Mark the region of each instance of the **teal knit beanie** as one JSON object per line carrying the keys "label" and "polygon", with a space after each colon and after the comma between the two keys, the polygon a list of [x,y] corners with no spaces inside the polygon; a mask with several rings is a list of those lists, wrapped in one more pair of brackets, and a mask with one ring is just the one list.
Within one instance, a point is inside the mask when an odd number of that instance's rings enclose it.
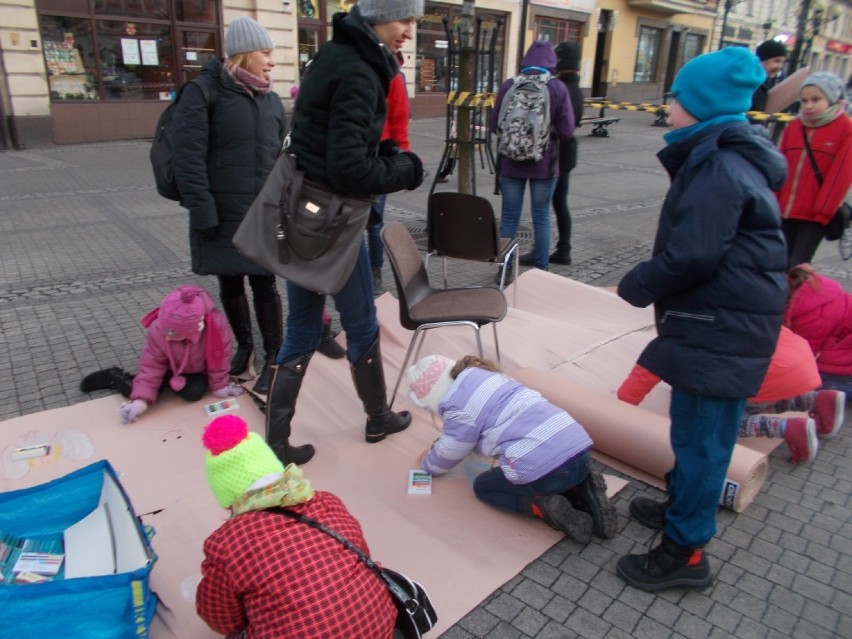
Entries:
{"label": "teal knit beanie", "polygon": [[688,62],[678,73],[672,86],[672,97],[678,101],[688,113],[700,121],[709,120],[718,116],[743,114],[750,108],[753,92],[766,80],[766,73],[755,54],[743,47],[728,47],[717,51],[697,56]]}

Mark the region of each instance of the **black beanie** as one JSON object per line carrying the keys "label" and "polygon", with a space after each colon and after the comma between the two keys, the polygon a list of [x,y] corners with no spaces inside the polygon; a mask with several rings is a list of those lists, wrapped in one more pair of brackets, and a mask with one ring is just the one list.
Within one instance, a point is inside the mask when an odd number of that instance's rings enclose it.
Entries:
{"label": "black beanie", "polygon": [[788,54],[787,50],[784,44],[775,40],[768,40],[760,44],[756,49],[756,54],[760,61],[765,61],[773,58],[780,57],[786,58]]}
{"label": "black beanie", "polygon": [[580,45],[575,42],[563,42],[555,47],[555,52],[557,56],[557,62],[556,71],[579,71],[581,54],[582,50]]}

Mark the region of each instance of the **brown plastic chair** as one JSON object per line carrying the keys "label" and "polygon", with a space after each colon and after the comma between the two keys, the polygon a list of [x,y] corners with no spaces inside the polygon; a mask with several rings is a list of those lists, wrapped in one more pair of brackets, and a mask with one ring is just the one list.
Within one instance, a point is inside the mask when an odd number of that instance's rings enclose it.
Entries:
{"label": "brown plastic chair", "polygon": [[415,362],[418,358],[427,330],[449,326],[469,326],[474,329],[479,357],[484,357],[479,327],[490,323],[493,325],[497,362],[501,361],[496,323],[505,317],[507,305],[503,292],[491,287],[449,288],[434,288],[430,286],[426,269],[419,250],[407,228],[399,222],[392,222],[384,225],[380,235],[394,275],[398,296],[401,326],[414,331],[390,400],[392,406],[402,378],[406,371],[409,360],[416,343]]}
{"label": "brown plastic chair", "polygon": [[[447,258],[468,260],[502,264],[500,290],[505,289],[507,268],[514,257],[514,275],[519,275],[519,245],[516,239],[500,238],[495,214],[490,202],[482,197],[470,194],[450,192],[436,192],[431,195],[428,208],[428,236],[426,264],[427,271],[430,256],[443,257],[444,288],[447,288]],[[513,305],[517,305],[517,282],[513,294]]]}

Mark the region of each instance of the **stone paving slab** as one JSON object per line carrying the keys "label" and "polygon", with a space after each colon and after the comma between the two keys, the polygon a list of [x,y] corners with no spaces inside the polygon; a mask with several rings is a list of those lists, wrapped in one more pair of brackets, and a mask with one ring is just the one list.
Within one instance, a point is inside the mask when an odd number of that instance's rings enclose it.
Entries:
{"label": "stone paving slab", "polygon": [[[444,635],[444,639],[499,638],[656,638],[792,637],[806,639],[852,636],[852,474],[850,470],[850,426],[846,427],[835,439],[823,440],[818,460],[804,467],[789,463],[784,445],[773,454],[767,483],[745,513],[720,512],[718,533],[707,549],[718,580],[713,588],[701,593],[667,592],[653,595],[627,587],[614,573],[618,556],[647,548],[655,540],[651,531],[629,521],[627,507],[633,495],[660,497],[661,492],[634,480],[615,499],[622,531],[613,539],[581,546],[565,539],[496,591]],[[148,140],[85,145],[55,146],[0,153],[0,363],[0,420],[88,400],[77,388],[83,374],[112,365],[134,368],[144,337],[138,320],[172,288],[183,283],[201,284],[217,298],[215,278],[194,276],[189,270],[185,211],[156,194],[147,158]],[[553,271],[593,285],[614,285],[633,264],[649,255],[657,217],[669,180],[655,159],[664,129],[652,126],[653,115],[626,112],[607,138],[579,137],[579,165],[570,177],[573,226],[572,266],[552,266]],[[416,191],[389,195],[386,217],[406,223],[424,247],[427,183]],[[411,142],[434,177],[442,148],[443,120],[412,120]],[[822,244],[814,265],[852,290],[852,262],[841,261],[834,243]],[[491,284],[495,270],[479,263],[451,263],[451,285]],[[478,172],[478,193],[488,198],[499,212],[500,197],[493,194],[493,176]],[[519,232],[522,242],[531,244],[531,224],[526,213]],[[438,190],[455,190],[454,177]],[[386,264],[383,279],[388,286],[393,279]],[[436,278],[441,266],[429,266]]]}

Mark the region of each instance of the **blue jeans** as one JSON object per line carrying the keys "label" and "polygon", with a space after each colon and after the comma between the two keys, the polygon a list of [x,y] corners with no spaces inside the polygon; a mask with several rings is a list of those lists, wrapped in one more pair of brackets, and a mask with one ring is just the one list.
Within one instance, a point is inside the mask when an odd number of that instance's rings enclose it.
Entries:
{"label": "blue jeans", "polygon": [[[366,245],[362,240],[355,268],[342,289],[332,297],[346,335],[348,360],[353,363],[358,361],[369,349],[377,337],[379,328],[374,301],[371,270]],[[288,313],[286,321],[286,337],[276,359],[279,365],[316,350],[322,337],[323,315],[326,296],[287,282]]]}
{"label": "blue jeans", "polygon": [[557,178],[539,179],[513,178],[501,176],[502,206],[500,229],[500,238],[515,238],[523,207],[523,199],[526,183],[530,183],[531,212],[534,235],[534,266],[543,270],[548,270],[550,247],[550,206]]}
{"label": "blue jeans", "polygon": [[589,473],[591,456],[592,452],[588,451],[574,457],[544,476],[530,483],[521,485],[510,483],[500,467],[496,467],[482,473],[475,478],[473,488],[477,498],[495,507],[521,514],[527,514],[524,508],[524,497],[562,494],[583,481]]}
{"label": "blue jeans", "polygon": [[384,250],[380,235],[381,230],[383,226],[383,215],[387,196],[384,194],[375,196],[372,207],[371,218],[379,220],[376,223],[367,225],[367,237],[370,262],[371,267],[381,268],[383,266]]}
{"label": "blue jeans", "polygon": [[747,399],[726,399],[701,396],[673,389],[670,404],[670,439],[675,458],[675,466],[669,477],[669,494],[672,500],[666,511],[664,532],[675,544],[691,548],[703,547],[716,533],[716,514],[727,471],[739,431],[739,425]]}

